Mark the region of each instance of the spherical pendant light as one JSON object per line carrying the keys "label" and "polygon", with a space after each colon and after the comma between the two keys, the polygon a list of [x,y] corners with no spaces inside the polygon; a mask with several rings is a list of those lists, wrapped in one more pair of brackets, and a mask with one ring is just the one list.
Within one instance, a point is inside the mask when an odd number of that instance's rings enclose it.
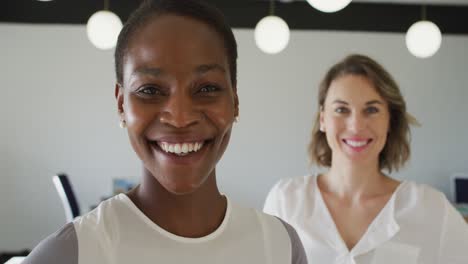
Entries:
{"label": "spherical pendant light", "polygon": [[87,23],[87,34],[89,39],[93,45],[100,49],[104,50],[113,48],[116,44],[118,35],[122,27],[122,23],[119,17],[115,14],[109,11],[105,10],[101,10],[93,14],[89,19]]}
{"label": "spherical pendant light", "polygon": [[437,25],[430,21],[423,20],[415,23],[409,28],[406,34],[406,45],[410,53],[417,57],[422,58],[427,58],[433,56],[437,52],[441,45],[442,39],[442,34]]}
{"label": "spherical pendant light", "polygon": [[258,22],[255,28],[255,41],[260,50],[266,53],[275,54],[280,52],[285,49],[288,44],[290,36],[289,28],[286,22],[278,16],[271,15],[265,17]]}
{"label": "spherical pendant light", "polygon": [[346,7],[351,1],[352,0],[307,0],[307,1],[311,6],[320,11],[329,13],[336,12]]}

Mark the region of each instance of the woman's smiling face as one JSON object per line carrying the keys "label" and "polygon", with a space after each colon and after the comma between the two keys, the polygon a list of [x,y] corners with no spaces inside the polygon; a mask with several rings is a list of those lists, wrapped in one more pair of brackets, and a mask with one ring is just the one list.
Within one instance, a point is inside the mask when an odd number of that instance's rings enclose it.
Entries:
{"label": "woman's smiling face", "polygon": [[161,15],[153,18],[133,34],[126,53],[123,68],[123,80],[121,86],[116,88],[116,93],[119,111],[126,122],[130,141],[134,150],[142,161],[146,170],[151,173],[162,186],[171,193],[178,194],[192,193],[205,183],[209,177],[215,177],[215,167],[227,147],[233,122],[238,113],[238,102],[236,90],[232,83],[228,60],[223,40],[215,30],[203,22],[188,17],[173,15]]}
{"label": "woman's smiling face", "polygon": [[351,161],[355,164],[365,162],[374,165],[378,165],[380,153],[384,147],[387,139],[387,134],[389,130],[390,116],[387,103],[378,93],[371,81],[365,77],[357,75],[347,74],[338,78],[331,82],[320,117],[320,124],[322,129],[326,134],[327,141],[332,151],[332,163],[338,160],[347,160]]}

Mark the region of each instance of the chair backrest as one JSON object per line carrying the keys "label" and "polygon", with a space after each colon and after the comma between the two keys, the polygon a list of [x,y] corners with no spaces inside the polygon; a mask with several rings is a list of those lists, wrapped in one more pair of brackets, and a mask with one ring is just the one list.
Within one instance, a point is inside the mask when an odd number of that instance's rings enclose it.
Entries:
{"label": "chair backrest", "polygon": [[80,211],[78,203],[74,193],[70,182],[66,174],[58,174],[53,177],[53,182],[56,189],[62,202],[65,212],[67,222],[70,222],[80,215]]}
{"label": "chair backrest", "polygon": [[13,257],[6,262],[4,263],[7,264],[21,264],[24,260],[27,257]]}
{"label": "chair backrest", "polygon": [[451,176],[451,185],[452,199],[454,203],[459,203],[468,204],[468,173],[456,173]]}

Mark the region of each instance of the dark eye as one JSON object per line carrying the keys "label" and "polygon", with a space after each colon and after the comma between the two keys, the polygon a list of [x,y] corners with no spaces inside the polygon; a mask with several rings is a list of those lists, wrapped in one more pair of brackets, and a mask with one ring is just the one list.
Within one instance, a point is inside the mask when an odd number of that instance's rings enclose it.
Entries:
{"label": "dark eye", "polygon": [[379,109],[376,107],[370,107],[366,108],[366,113],[372,114],[375,113],[379,112]]}
{"label": "dark eye", "polygon": [[159,88],[152,86],[145,86],[137,90],[137,93],[141,95],[147,96],[154,95],[158,95],[162,94],[161,90]]}
{"label": "dark eye", "polygon": [[335,112],[338,113],[347,113],[350,111],[345,107],[339,107],[335,109]]}
{"label": "dark eye", "polygon": [[203,93],[211,93],[216,92],[220,90],[220,88],[214,85],[205,85],[200,88],[198,92]]}

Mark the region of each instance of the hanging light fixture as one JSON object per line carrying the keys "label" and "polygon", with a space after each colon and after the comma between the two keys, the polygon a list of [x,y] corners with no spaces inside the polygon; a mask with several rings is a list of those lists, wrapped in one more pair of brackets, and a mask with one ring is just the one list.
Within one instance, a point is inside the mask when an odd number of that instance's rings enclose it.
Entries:
{"label": "hanging light fixture", "polygon": [[345,8],[351,1],[352,0],[307,0],[307,1],[311,6],[320,11],[328,13],[336,12]]}
{"label": "hanging light fixture", "polygon": [[419,58],[427,58],[433,56],[439,49],[441,45],[442,39],[442,35],[440,30],[435,23],[430,21],[426,20],[426,8],[424,5],[422,8],[422,20],[415,23],[409,28],[406,34],[406,44],[407,48],[411,54]]}
{"label": "hanging light fixture", "polygon": [[115,14],[109,10],[109,0],[104,0],[104,10],[101,10],[93,14],[88,20],[86,30],[87,28],[87,34],[90,41],[94,46],[100,49],[105,50],[115,47],[117,40],[118,35],[122,27],[122,23],[119,17]]}
{"label": "hanging light fixture", "polygon": [[290,36],[290,32],[289,28],[287,24],[283,19],[279,17],[274,15],[274,0],[270,0],[270,14],[259,21],[256,25],[254,35],[256,44],[259,49],[266,53],[271,54],[275,54],[280,52],[285,49],[288,44]]}

